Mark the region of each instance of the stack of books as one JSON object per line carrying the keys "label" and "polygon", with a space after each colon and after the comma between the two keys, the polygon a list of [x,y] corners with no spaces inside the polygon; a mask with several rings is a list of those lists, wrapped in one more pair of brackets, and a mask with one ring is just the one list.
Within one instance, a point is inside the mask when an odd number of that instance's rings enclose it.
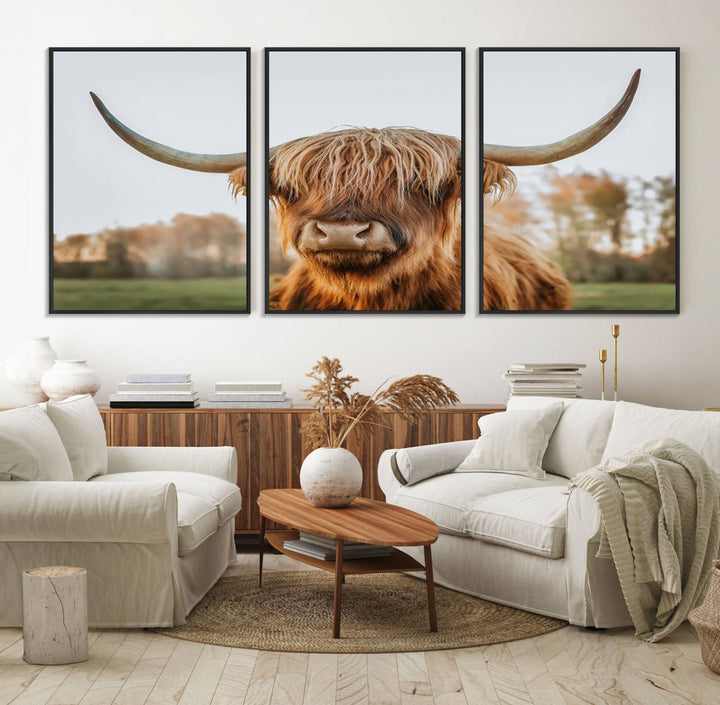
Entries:
{"label": "stack of books", "polygon": [[138,373],[128,375],[125,382],[117,384],[117,393],[110,395],[110,408],[193,408],[199,405],[199,395],[193,384],[189,373],[169,374]]}
{"label": "stack of books", "polygon": [[201,408],[290,408],[293,404],[282,389],[282,382],[216,382],[214,393],[209,396],[207,400],[201,403]]}
{"label": "stack of books", "polygon": [[581,369],[587,366],[581,363],[522,363],[511,365],[502,377],[509,382],[509,393],[508,398],[515,396],[545,396],[565,398],[576,398],[580,396]]}
{"label": "stack of books", "polygon": [[[285,549],[321,560],[334,561],[336,556],[336,540],[307,532],[299,531],[299,539],[284,541],[283,545]],[[393,550],[391,546],[380,546],[351,541],[343,541],[343,560],[384,557],[389,556]]]}

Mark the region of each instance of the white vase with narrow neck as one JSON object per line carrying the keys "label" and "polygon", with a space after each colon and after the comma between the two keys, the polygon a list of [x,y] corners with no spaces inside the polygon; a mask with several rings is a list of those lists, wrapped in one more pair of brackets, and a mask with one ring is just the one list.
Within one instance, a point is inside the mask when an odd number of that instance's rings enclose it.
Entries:
{"label": "white vase with narrow neck", "polygon": [[44,373],[52,367],[57,356],[49,342],[49,337],[35,337],[25,341],[7,358],[5,366],[5,374],[14,389],[31,397],[33,402],[47,401],[47,397],[41,387],[41,380]]}
{"label": "white vase with narrow neck", "polygon": [[311,452],[303,461],[300,472],[300,485],[305,495],[311,504],[320,507],[342,507],[351,503],[358,495],[362,486],[363,475],[360,463],[356,457],[349,451],[343,448],[320,448]]}
{"label": "white vase with narrow neck", "polygon": [[59,401],[76,395],[89,394],[93,397],[101,385],[99,377],[95,370],[88,366],[87,360],[56,360],[53,366],[43,376],[41,382],[42,389],[51,401]]}

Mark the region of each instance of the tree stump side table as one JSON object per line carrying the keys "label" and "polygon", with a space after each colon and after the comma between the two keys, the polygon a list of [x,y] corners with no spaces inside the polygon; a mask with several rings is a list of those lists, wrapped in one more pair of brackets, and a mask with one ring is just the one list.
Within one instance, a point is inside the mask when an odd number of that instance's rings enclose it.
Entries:
{"label": "tree stump side table", "polygon": [[24,661],[32,664],[51,665],[81,662],[88,659],[87,580],[86,569],[77,567],[51,566],[31,569],[23,571],[23,615]]}

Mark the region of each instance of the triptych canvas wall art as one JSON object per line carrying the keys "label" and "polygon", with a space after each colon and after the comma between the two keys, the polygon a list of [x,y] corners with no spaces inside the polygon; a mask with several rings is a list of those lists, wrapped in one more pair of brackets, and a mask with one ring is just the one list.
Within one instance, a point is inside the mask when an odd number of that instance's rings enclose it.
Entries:
{"label": "triptych canvas wall art", "polygon": [[266,52],[268,195],[267,239],[268,312],[326,311],[463,312],[463,133],[464,108],[463,49],[357,50],[271,49]]}
{"label": "triptych canvas wall art", "polygon": [[228,187],[228,174],[244,173],[249,145],[249,49],[105,50],[51,49],[51,258],[50,311],[56,313],[83,312],[248,312],[249,231],[246,185],[235,199]]}
{"label": "triptych canvas wall art", "polygon": [[483,165],[483,283],[480,311],[566,310],[581,311],[676,311],[678,307],[677,271],[678,53],[674,50],[550,50],[485,49],[481,54]]}
{"label": "triptych canvas wall art", "polygon": [[[464,313],[466,268],[479,266],[479,290],[466,293],[481,313],[574,312],[677,312],[678,49],[486,49],[479,51],[480,154],[465,153],[465,51],[458,48],[337,49],[265,49],[265,137],[264,310],[267,315],[294,313]],[[91,312],[249,313],[250,49],[54,49],[50,51],[51,250],[50,312]],[[465,231],[467,200],[481,212],[479,232]],[[466,262],[466,238],[476,239],[481,262]],[[465,192],[468,169],[480,176],[481,193]]]}

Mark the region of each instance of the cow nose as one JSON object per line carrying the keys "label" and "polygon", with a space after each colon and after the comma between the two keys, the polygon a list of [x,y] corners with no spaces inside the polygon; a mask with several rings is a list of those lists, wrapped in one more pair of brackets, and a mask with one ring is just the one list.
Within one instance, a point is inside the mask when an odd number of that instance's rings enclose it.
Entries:
{"label": "cow nose", "polygon": [[370,232],[370,223],[346,222],[322,222],[318,221],[316,224],[316,243],[319,249],[357,249],[362,248],[366,245],[366,240]]}

